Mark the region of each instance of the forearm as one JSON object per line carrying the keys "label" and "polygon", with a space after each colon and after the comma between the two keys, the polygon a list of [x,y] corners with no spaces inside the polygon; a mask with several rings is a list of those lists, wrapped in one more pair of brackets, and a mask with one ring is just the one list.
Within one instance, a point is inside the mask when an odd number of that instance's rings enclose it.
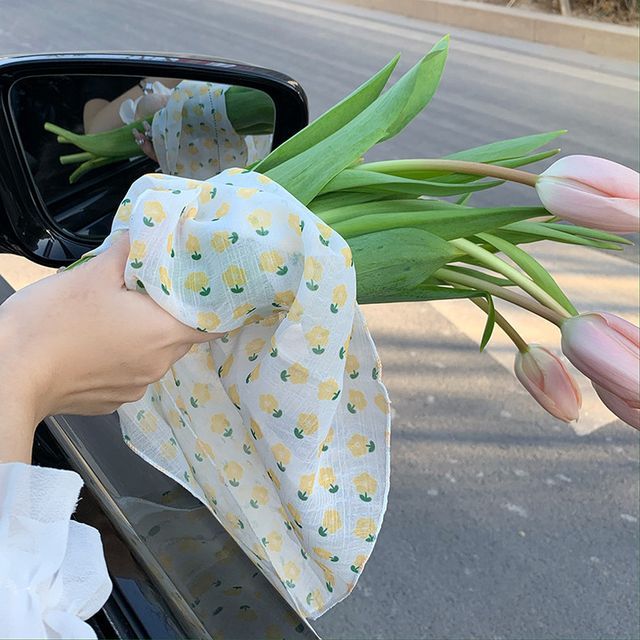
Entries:
{"label": "forearm", "polygon": [[17,353],[15,338],[10,326],[10,321],[0,312],[0,462],[24,462],[30,465],[32,447],[35,428],[42,417],[35,406],[34,397],[29,388],[31,385],[26,371],[27,355]]}

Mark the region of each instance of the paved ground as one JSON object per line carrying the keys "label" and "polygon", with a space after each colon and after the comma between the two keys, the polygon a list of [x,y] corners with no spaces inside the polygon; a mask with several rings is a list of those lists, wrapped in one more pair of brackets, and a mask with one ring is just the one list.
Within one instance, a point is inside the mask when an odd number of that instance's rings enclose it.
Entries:
{"label": "paved ground", "polygon": [[[326,638],[493,638],[632,639],[640,634],[638,607],[638,435],[615,421],[581,438],[540,411],[496,357],[478,354],[477,344],[459,329],[460,319],[433,304],[369,307],[367,316],[385,366],[384,374],[395,406],[392,483],[388,514],[376,550],[353,595],[315,624]],[[630,65],[576,53],[329,4],[270,0],[185,0],[173,4],[162,0],[113,0],[102,7],[80,0],[51,3],[26,0],[1,8],[0,53],[64,50],[125,50],[188,51],[244,60],[283,70],[301,81],[309,96],[312,116],[320,113],[402,50],[404,70],[445,31],[453,33],[452,51],[444,82],[433,103],[408,131],[372,154],[374,158],[436,155],[501,138],[564,127],[571,131],[563,140],[564,152],[600,154],[638,168],[637,71]],[[0,270],[15,281],[29,281],[36,272],[3,259]],[[632,282],[636,257],[632,251],[608,266]],[[637,304],[627,288],[614,294],[614,303],[633,315]],[[517,187],[502,189],[500,202],[527,202],[530,194]],[[592,270],[599,272],[599,253],[586,258]],[[496,194],[480,194],[476,202],[497,202]]]}

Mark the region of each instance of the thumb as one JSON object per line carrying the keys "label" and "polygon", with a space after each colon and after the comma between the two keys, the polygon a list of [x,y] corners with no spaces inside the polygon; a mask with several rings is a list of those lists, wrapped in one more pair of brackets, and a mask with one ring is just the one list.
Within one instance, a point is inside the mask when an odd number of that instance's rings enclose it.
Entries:
{"label": "thumb", "polygon": [[115,276],[118,280],[124,283],[124,274],[130,248],[129,235],[128,231],[121,231],[113,238],[109,247],[93,261],[99,264],[102,264],[103,268],[111,275]]}

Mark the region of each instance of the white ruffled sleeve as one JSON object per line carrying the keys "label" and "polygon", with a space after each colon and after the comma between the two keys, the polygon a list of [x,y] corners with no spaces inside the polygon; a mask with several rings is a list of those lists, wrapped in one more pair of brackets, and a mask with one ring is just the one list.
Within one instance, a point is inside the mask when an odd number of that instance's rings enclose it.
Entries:
{"label": "white ruffled sleeve", "polygon": [[82,485],[81,477],[75,472],[27,465],[22,463],[0,464],[0,638],[96,638],[93,629],[84,621],[98,611],[109,596],[112,586],[107,571],[100,536],[95,528],[70,520]]}

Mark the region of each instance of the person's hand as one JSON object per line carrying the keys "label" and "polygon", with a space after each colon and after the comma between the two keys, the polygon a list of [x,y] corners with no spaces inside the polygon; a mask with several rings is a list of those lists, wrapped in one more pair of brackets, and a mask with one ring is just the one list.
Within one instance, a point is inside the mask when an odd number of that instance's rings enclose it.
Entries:
{"label": "person's hand", "polygon": [[144,154],[156,162],[158,161],[152,142],[151,132],[151,128],[148,122],[144,121],[143,124],[145,130],[144,134],[135,128],[132,129],[132,134],[136,142],[140,147]]}
{"label": "person's hand", "polygon": [[[193,344],[217,338],[221,334],[204,334],[183,324],[162,309],[149,296],[125,289],[123,276],[129,248],[128,235],[124,233],[106,252],[71,270],[55,274],[17,292],[0,307],[0,462],[3,458],[3,432],[19,429],[32,431],[43,417],[57,413],[104,414],[113,411],[122,404],[141,398],[149,384],[161,378],[174,362],[186,354]],[[23,434],[19,439],[22,444],[21,455],[30,454],[30,434]]]}

